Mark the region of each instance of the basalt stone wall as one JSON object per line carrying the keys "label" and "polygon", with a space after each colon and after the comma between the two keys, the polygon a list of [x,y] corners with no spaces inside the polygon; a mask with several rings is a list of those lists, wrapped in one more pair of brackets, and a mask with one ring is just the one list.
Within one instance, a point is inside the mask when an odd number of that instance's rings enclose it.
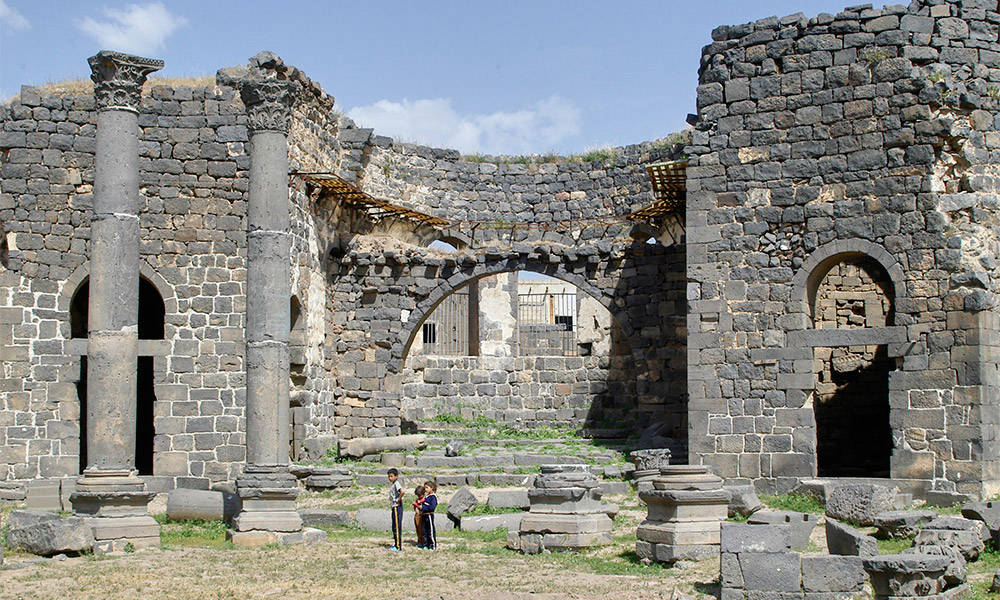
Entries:
{"label": "basalt stone wall", "polygon": [[[626,423],[634,406],[635,382],[631,356],[606,356],[578,357],[549,356],[543,357],[437,356],[411,357],[402,373],[401,406],[404,429],[418,429],[432,424],[436,417],[455,416],[468,423],[480,418],[517,428],[528,428],[540,426],[599,429],[617,429]],[[685,433],[680,406],[675,406],[673,418],[680,433]],[[601,415],[592,414],[591,409],[596,405],[602,407]]]}
{"label": "basalt stone wall", "polygon": [[[682,247],[603,241],[593,245],[517,244],[510,247],[494,246],[439,256],[420,248],[352,252],[340,257],[331,268],[334,335],[335,412],[332,428],[343,437],[398,434],[403,426],[400,410],[406,419],[466,409],[522,427],[549,420],[598,426],[614,420],[617,426],[639,427],[654,421],[668,421],[679,439],[686,435],[683,251]],[[566,380],[550,399],[546,389],[519,388],[510,381],[519,361],[536,361],[532,377],[544,382],[548,357],[500,360],[494,369],[496,378],[505,378],[503,385],[468,388],[481,377],[486,357],[471,358],[469,364],[448,364],[464,368],[438,380],[441,367],[423,368],[424,383],[412,385],[413,369],[404,369],[409,346],[424,320],[449,293],[486,275],[521,270],[534,271],[568,281],[603,304],[621,326],[629,350],[627,374],[608,370],[602,382],[600,372],[579,373],[583,367],[573,366],[574,384]],[[556,406],[574,411],[555,417]],[[526,391],[529,398],[516,397]]]}
{"label": "basalt stone wall", "polygon": [[[797,15],[718,29],[703,52],[698,91],[698,122],[688,152],[687,238],[690,424],[691,459],[713,465],[722,476],[755,481],[763,488],[783,490],[817,473],[815,398],[818,350],[879,345],[893,362],[886,396],[892,440],[890,474],[909,489],[955,489],[979,496],[996,493],[1000,479],[997,460],[996,317],[993,295],[997,273],[996,166],[1000,158],[996,100],[1000,86],[997,1],[918,1],[906,7],[856,7],[810,19]],[[834,265],[859,259],[875,261],[889,275],[895,309],[892,324],[817,329],[813,317],[816,286]]]}
{"label": "basalt stone wall", "polygon": [[[140,342],[140,355],[154,356],[154,486],[197,485],[234,478],[245,460],[244,409],[245,219],[248,157],[244,107],[231,87],[172,87],[148,83],[140,114],[141,274],[154,284],[165,304],[164,339]],[[0,219],[7,233],[8,259],[0,271],[0,345],[2,371],[0,402],[0,480],[77,474],[79,461],[81,404],[78,388],[86,339],[72,339],[70,312],[72,298],[87,276],[87,244],[90,236],[96,112],[92,94],[43,95],[43,91],[24,87],[16,100],[0,108]],[[319,260],[324,250],[310,205],[302,195],[293,197],[293,290],[305,308],[310,330],[299,346],[303,375],[298,382],[307,398],[318,396],[326,384],[324,358],[326,280]],[[316,133],[333,127],[308,102],[299,109],[291,149],[293,164],[330,141]]]}
{"label": "basalt stone wall", "polygon": [[[637,423],[668,419],[682,438],[686,429],[683,294],[684,255],[679,246],[632,244],[633,234],[645,238],[664,231],[631,223],[621,216],[650,199],[643,164],[677,151],[659,143],[621,149],[614,160],[556,166],[456,162],[454,152],[399,145],[363,132],[332,110],[332,100],[299,72],[265,56],[251,61],[256,68],[303,82],[307,91],[290,128],[293,300],[298,316],[290,340],[294,456],[309,439],[393,434],[403,429],[399,374],[412,332],[445,294],[478,276],[522,268],[551,274],[584,286],[625,323],[637,375],[624,394],[612,396],[594,382],[589,400],[576,396],[583,388],[574,384],[571,405],[590,419],[606,414],[631,414]],[[148,84],[140,112],[141,273],[156,289],[165,306],[163,339],[142,340],[139,353],[153,360],[153,489],[203,485],[234,478],[245,460],[244,408],[245,222],[248,156],[245,110],[223,71],[216,82],[193,88]],[[81,441],[82,360],[87,344],[71,330],[73,299],[86,280],[94,160],[95,106],[90,92],[50,94],[25,87],[18,98],[0,108],[0,215],[5,241],[0,273],[0,390],[0,479],[67,476],[78,472]],[[440,215],[491,221],[493,234],[474,233],[468,223],[445,233],[391,218],[376,223],[363,212],[316,191],[305,173],[335,173],[390,201]],[[449,259],[413,244],[456,235],[477,247]],[[547,399],[537,413],[518,413],[524,421],[547,417]],[[389,153],[399,154],[397,170],[383,168]],[[580,223],[552,228],[553,219],[580,219]],[[441,162],[424,165],[428,152]],[[526,230],[525,222],[550,224]]]}
{"label": "basalt stone wall", "polygon": [[375,135],[372,129],[358,128],[348,119],[343,119],[339,139],[345,151],[342,174],[372,196],[392,199],[399,204],[452,221],[451,234],[468,243],[507,243],[542,239],[570,245],[601,239],[628,238],[635,225],[621,217],[651,202],[649,179],[644,167],[649,163],[677,158],[682,145],[670,138],[607,150],[608,158],[585,162],[514,162],[496,157],[483,157],[475,161],[466,160],[456,151],[395,142],[391,138]]}

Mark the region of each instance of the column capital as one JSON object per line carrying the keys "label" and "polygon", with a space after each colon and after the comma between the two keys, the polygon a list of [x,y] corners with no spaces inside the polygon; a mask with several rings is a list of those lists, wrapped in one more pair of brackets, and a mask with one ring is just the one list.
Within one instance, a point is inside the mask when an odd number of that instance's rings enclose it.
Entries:
{"label": "column capital", "polygon": [[92,72],[91,78],[94,82],[97,105],[100,110],[111,109],[128,110],[138,112],[141,98],[141,91],[148,75],[162,68],[164,64],[163,60],[152,59],[111,51],[103,50],[88,59]]}
{"label": "column capital", "polygon": [[291,111],[296,101],[301,87],[299,83],[292,81],[273,79],[243,79],[238,84],[242,101],[246,107],[248,118],[247,126],[251,133],[262,131],[276,131],[284,134],[288,134]]}

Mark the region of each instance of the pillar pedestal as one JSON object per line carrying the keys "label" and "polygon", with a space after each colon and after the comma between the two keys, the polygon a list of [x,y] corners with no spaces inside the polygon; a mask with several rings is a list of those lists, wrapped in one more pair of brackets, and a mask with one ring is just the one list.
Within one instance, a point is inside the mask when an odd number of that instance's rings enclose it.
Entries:
{"label": "pillar pedestal", "polygon": [[84,517],[93,530],[95,541],[94,552],[99,553],[116,552],[160,546],[160,525],[148,514],[147,505],[156,494],[145,490],[144,482],[136,476],[135,471],[100,471],[88,468],[78,480],[76,490],[70,498],[75,514]]}

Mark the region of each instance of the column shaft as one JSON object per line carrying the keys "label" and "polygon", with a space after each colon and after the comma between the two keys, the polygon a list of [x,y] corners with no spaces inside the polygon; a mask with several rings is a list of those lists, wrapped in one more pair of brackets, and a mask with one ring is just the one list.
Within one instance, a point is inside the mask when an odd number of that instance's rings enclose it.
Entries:
{"label": "column shaft", "polygon": [[91,227],[90,258],[87,420],[88,468],[103,470],[134,470],[135,442],[137,336],[139,270],[138,164],[138,114],[129,110],[106,109],[99,112],[96,140],[94,202],[94,216]]}
{"label": "column shaft", "polygon": [[290,277],[290,258],[287,140],[281,132],[265,130],[252,133],[248,222],[247,301],[247,449],[248,463],[254,465],[287,465],[289,461],[289,358],[288,353]]}

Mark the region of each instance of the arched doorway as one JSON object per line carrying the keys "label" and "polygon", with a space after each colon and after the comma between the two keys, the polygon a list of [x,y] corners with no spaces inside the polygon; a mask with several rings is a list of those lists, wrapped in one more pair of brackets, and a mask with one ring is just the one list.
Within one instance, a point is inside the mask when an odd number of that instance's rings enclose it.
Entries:
{"label": "arched doorway", "polygon": [[[153,356],[143,354],[141,349],[137,360],[136,467],[140,475],[153,475],[155,424],[155,369]],[[165,339],[165,303],[156,286],[145,277],[140,277],[138,319],[138,336],[140,340]],[[85,278],[74,292],[70,304],[70,327],[72,338],[88,338],[89,300],[89,278]],[[87,358],[84,354],[80,359],[80,376],[76,386],[80,405],[80,467],[81,473],[87,464],[87,445],[86,441],[87,421]]]}
{"label": "arched doorway", "polygon": [[[621,326],[603,302],[575,284],[537,272],[512,270],[492,273],[461,283],[449,291],[413,325],[412,343],[403,358],[401,406],[407,431],[434,431],[459,423],[497,423],[516,428],[546,425],[560,427],[610,429],[627,427],[637,406],[634,367],[629,344]],[[479,291],[474,316],[464,312],[471,282]],[[474,321],[479,326],[465,328]],[[468,351],[478,345],[478,353]]]}
{"label": "arched doorway", "polygon": [[[889,477],[893,443],[889,415],[889,373],[896,369],[896,361],[888,356],[887,345],[819,347],[814,350],[817,373],[817,385],[813,400],[816,425],[818,475],[822,477]],[[878,262],[868,256],[856,254],[838,256],[819,266],[811,278],[809,293],[813,324],[816,329],[854,329],[893,326],[894,318],[894,289],[890,276]]]}

